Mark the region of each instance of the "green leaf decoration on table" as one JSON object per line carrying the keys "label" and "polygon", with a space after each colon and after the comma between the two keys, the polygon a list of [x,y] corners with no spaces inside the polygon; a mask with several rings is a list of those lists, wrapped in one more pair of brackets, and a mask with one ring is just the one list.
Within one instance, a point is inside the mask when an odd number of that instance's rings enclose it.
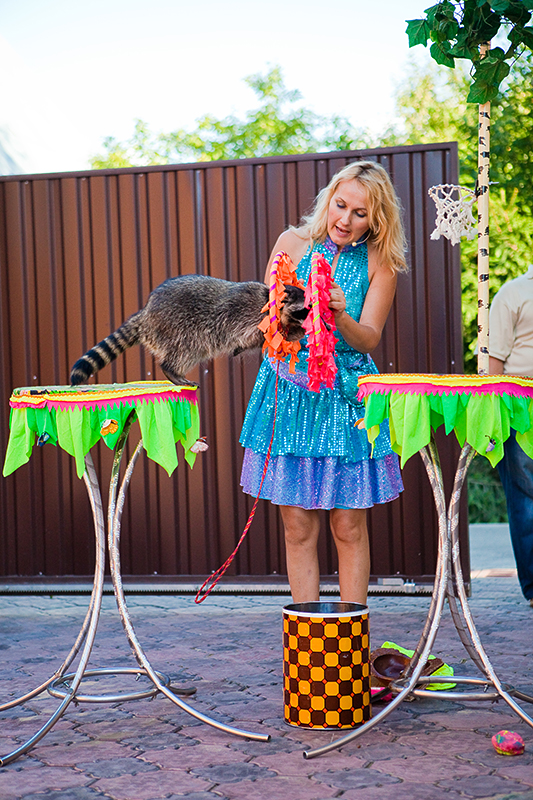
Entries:
{"label": "green leaf decoration on table", "polygon": [[185,449],[185,457],[191,467],[194,462],[195,454],[189,452],[188,448],[195,442],[199,435],[199,426],[192,425],[192,416],[190,406],[186,410],[182,404],[173,404],[181,407],[169,409],[165,405],[157,403],[143,403],[136,411],[141,431],[141,435],[148,457],[162,465],[170,476],[178,464],[175,443],[180,440]]}
{"label": "green leaf decoration on table", "polygon": [[78,477],[82,477],[85,470],[85,456],[98,440],[100,436],[100,427],[98,414],[94,414],[87,408],[73,408],[66,411],[56,411],[57,440],[60,447],[75,458]]}
{"label": "green leaf decoration on table", "polygon": [[444,394],[414,393],[398,391],[378,392],[365,397],[366,414],[365,421],[369,439],[373,443],[379,432],[379,425],[388,417],[392,448],[400,457],[402,467],[416,453],[430,442],[431,433],[444,425],[447,434],[453,431],[462,447],[467,441],[478,454],[485,456],[493,467],[503,458],[503,446],[512,428],[517,431],[517,440],[524,451],[533,458],[533,398],[508,395],[453,392]]}
{"label": "green leaf decoration on table", "polygon": [[[110,449],[114,449],[123,430],[127,420],[132,411],[135,407],[133,403],[124,404],[114,403],[104,408],[95,409],[93,413],[97,413],[98,417],[98,425],[101,437],[103,441]],[[116,432],[112,433],[104,433],[103,428],[104,423],[110,418],[114,419],[118,425]]]}
{"label": "green leaf decoration on table", "polygon": [[[119,384],[108,387],[94,387],[93,394],[99,396],[97,405],[88,388],[75,391],[69,387],[53,387],[31,390],[15,390],[12,401],[21,405],[11,408],[10,423],[10,434],[3,473],[6,477],[29,460],[36,440],[59,446],[75,459],[78,477],[82,477],[85,471],[85,456],[100,438],[109,448],[114,449],[130,415],[135,414],[138,420],[144,447],[149,458],[163,466],[170,475],[177,466],[176,442],[180,442],[184,449],[185,459],[192,468],[197,455],[189,450],[200,435],[199,413],[194,391],[185,398],[180,395],[180,388],[164,382],[145,382],[141,384]],[[36,403],[27,408],[24,403]],[[138,396],[131,396],[136,391]]]}
{"label": "green leaf decoration on table", "polygon": [[2,475],[7,476],[24,464],[29,461],[36,438],[35,428],[28,423],[28,412],[32,412],[34,409],[20,409],[15,413],[11,412],[10,421],[10,436]]}

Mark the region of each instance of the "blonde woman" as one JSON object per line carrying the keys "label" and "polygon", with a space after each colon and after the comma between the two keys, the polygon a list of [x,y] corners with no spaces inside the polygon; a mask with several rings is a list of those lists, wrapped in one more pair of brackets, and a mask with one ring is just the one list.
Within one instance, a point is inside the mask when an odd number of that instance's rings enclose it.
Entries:
{"label": "blonde woman", "polygon": [[[343,601],[366,603],[370,567],[366,508],[395,499],[403,488],[397,457],[391,450],[387,426],[383,425],[372,454],[364,431],[355,424],[364,414],[364,406],[357,401],[357,380],[360,375],[378,372],[369,354],[377,347],[395,295],[397,273],[406,270],[405,243],[398,199],[386,170],[373,161],[357,161],[343,168],[318,195],[312,215],[300,227],[287,229],[277,240],[264,277],[268,284],[270,265],[278,251],[285,251],[297,266],[298,278],[307,284],[313,250],[322,253],[332,266],[333,280],[329,307],[334,311],[338,338],[334,353],[338,369],[334,389],[323,388],[319,393],[307,390],[307,350],[303,341],[295,376],[289,372],[288,363],[280,363],[276,425],[271,458],[260,496],[280,506],[285,532],[287,570],[294,603],[319,600],[319,571],[317,549],[319,530],[319,509],[329,509],[330,527],[338,553],[340,594]],[[272,431],[276,374],[276,365],[266,358],[259,372],[247,410],[241,438],[245,451],[241,481],[244,491],[257,496]]]}

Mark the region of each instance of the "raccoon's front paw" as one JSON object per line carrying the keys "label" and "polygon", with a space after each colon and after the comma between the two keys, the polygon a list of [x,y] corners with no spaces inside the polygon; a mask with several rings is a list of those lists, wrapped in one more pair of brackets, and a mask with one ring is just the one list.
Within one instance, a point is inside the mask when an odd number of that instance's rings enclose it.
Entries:
{"label": "raccoon's front paw", "polygon": [[176,379],[172,378],[170,379],[174,383],[179,386],[188,386],[196,388],[200,388],[198,384],[185,378],[186,377],[177,377]]}
{"label": "raccoon's front paw", "polygon": [[181,386],[192,386],[198,389],[198,384],[195,383],[189,380],[184,376],[176,374],[169,369],[161,366],[163,372],[168,379],[169,380],[176,385]]}

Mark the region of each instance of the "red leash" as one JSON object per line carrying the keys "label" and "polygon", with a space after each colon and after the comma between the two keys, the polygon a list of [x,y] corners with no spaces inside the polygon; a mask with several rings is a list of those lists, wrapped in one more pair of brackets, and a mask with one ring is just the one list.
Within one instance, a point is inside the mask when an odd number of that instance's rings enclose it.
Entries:
{"label": "red leash", "polygon": [[265,461],[261,480],[257,496],[242,534],[233,552],[218,570],[212,573],[204,582],[198,591],[195,598],[195,603],[199,604],[204,601],[230,566],[247,534],[253,520],[261,493],[269,462],[274,438],[277,412],[278,396],[279,368],[279,362],[278,360],[276,373],[275,392],[274,418],[271,438]]}

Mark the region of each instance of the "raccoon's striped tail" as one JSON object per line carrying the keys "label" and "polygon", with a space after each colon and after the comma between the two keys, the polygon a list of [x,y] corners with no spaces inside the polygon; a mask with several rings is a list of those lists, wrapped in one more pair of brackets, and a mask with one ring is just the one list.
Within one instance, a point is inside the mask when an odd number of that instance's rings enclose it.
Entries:
{"label": "raccoon's striped tail", "polygon": [[71,385],[75,386],[84,383],[95,373],[114,360],[127,349],[139,342],[140,324],[142,310],[131,316],[114,332],[101,341],[83,355],[72,367],[70,378]]}

